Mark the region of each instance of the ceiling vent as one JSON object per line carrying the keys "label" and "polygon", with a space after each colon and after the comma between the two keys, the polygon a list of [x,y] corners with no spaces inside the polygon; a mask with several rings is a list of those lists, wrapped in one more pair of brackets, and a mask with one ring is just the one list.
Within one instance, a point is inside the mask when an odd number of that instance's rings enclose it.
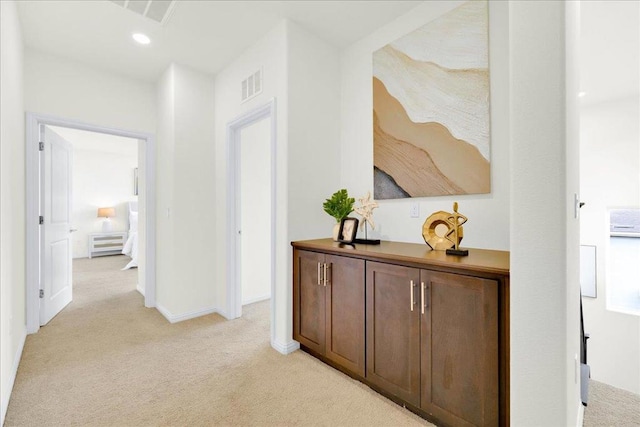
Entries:
{"label": "ceiling vent", "polygon": [[242,81],[241,88],[242,93],[241,102],[244,102],[256,96],[262,92],[263,83],[262,80],[262,69],[260,69],[247,78]]}
{"label": "ceiling vent", "polygon": [[175,7],[177,0],[168,1],[166,0],[109,0],[113,3],[125,8],[126,9],[163,25],[165,25],[169,19]]}

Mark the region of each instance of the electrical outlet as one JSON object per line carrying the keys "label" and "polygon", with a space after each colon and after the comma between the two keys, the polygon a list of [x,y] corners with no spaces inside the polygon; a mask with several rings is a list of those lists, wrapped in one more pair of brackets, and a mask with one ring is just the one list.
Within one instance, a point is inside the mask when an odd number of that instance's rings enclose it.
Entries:
{"label": "electrical outlet", "polygon": [[420,214],[419,203],[415,202],[412,202],[410,208],[410,217],[413,218],[419,218]]}

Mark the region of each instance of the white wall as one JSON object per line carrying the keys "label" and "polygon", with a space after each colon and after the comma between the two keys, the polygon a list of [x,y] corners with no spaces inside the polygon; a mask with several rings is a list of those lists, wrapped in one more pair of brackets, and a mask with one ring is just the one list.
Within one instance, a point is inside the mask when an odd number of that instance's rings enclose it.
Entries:
{"label": "white wall", "polygon": [[568,200],[567,194],[577,192],[573,168],[567,168],[567,155],[578,155],[568,150],[565,101],[565,4],[561,2],[510,2],[509,7],[510,72],[511,184],[510,227],[511,275],[511,327],[511,424],[519,426],[544,426],[577,425],[580,406],[578,382],[574,375],[576,357],[579,351],[579,316],[575,315],[579,306],[577,277],[578,265],[567,253],[578,253],[578,241],[573,242],[568,236],[576,236],[577,220],[569,218],[568,211],[573,212],[573,200]]}
{"label": "white wall", "polygon": [[133,171],[138,165],[138,142],[134,139],[61,128],[53,127],[51,128],[73,145],[72,216],[72,228],[78,230],[72,234],[73,244],[73,258],[81,258],[88,257],[88,238],[90,233],[101,232],[104,218],[97,218],[97,208],[102,207],[115,207],[117,213],[111,220],[113,231],[129,231],[128,201],[136,201],[138,197],[133,195]]}
{"label": "white wall", "polygon": [[[307,32],[296,23],[289,23],[287,40],[288,44],[289,120],[289,231],[291,240],[295,240],[330,237],[336,220],[325,213],[322,207],[323,202],[344,185],[340,182],[341,166],[341,127],[344,123],[340,108],[341,96],[341,59],[340,52],[322,40]],[[291,269],[288,277],[292,277]]]}
{"label": "white wall", "polygon": [[[295,23],[283,21],[216,76],[216,191],[219,200],[227,200],[227,174],[226,125],[235,118],[266,103],[274,97],[276,101],[277,134],[276,149],[276,189],[275,320],[273,345],[281,351],[289,351],[295,347],[292,337],[292,251],[289,241],[329,236],[333,222],[322,210],[322,202],[339,188],[339,58],[337,50],[325,42],[306,32]],[[216,299],[223,312],[226,304],[227,256],[225,235],[229,225],[225,204],[220,204],[217,209],[217,225],[218,259],[216,281],[218,290]],[[264,72],[263,93],[247,102],[240,104],[240,82],[261,67]]]}
{"label": "white wall", "polygon": [[[379,201],[379,208],[374,211],[374,218],[377,228],[373,235],[389,240],[423,243],[422,230],[423,223],[431,213],[441,210],[450,211],[455,200],[459,202],[460,212],[470,219],[465,225],[463,246],[505,250],[509,250],[509,157],[508,84],[509,63],[508,50],[508,21],[506,5],[501,2],[492,2],[490,9],[490,74],[491,96],[491,193],[484,195],[467,195]],[[357,197],[363,196],[368,191],[373,192],[373,154],[372,77],[372,52],[423,25],[462,3],[463,2],[427,2],[357,42],[342,52],[341,135],[342,144],[341,163],[341,185],[349,190],[350,194]],[[419,203],[420,218],[410,218],[410,203]]]}
{"label": "white wall", "polygon": [[25,268],[25,160],[24,140],[25,134],[23,90],[23,45],[19,20],[17,14],[15,1],[1,1],[0,6],[0,176],[0,381],[0,426],[4,423],[7,408],[26,335]]}
{"label": "white wall", "polygon": [[214,78],[173,63],[163,75],[158,85],[158,114],[160,125],[158,129],[158,145],[157,184],[158,192],[157,239],[157,304],[159,309],[171,322],[208,313],[214,311],[215,241],[215,223],[213,215],[216,208],[216,195],[214,187],[214,164],[215,160],[213,127],[211,123],[214,116]]}
{"label": "white wall", "polygon": [[[511,250],[511,424],[516,425],[573,425],[577,422],[579,389],[573,378],[574,356],[578,351],[577,282],[577,263],[567,256],[567,246],[577,234],[577,221],[568,219],[566,157],[564,63],[564,4],[557,2],[490,2],[491,146],[492,194],[380,202],[380,208],[374,213],[383,239],[422,242],[421,225],[432,211],[451,209],[453,200],[459,201],[461,212],[471,219],[465,226],[464,246]],[[425,2],[412,11],[351,46],[342,53],[342,135],[341,183],[358,196],[372,188],[372,130],[371,53],[375,50],[455,7],[459,2]],[[419,201],[421,218],[409,219],[409,204],[414,201]],[[557,218],[545,225],[545,232],[541,232],[540,218]]]}
{"label": "white wall", "polygon": [[[156,97],[155,88],[153,84],[93,68],[87,65],[30,49],[25,49],[24,77],[25,87],[24,99],[25,111],[78,121],[97,126],[154,134],[156,130]],[[143,290],[146,265],[144,239],[144,222],[140,220],[139,251],[139,285]],[[138,183],[141,190],[140,201],[141,209],[138,217],[144,216],[144,179]],[[139,166],[139,176],[143,177],[147,166],[142,162]],[[162,193],[159,189],[158,196]]]}
{"label": "white wall", "polygon": [[[227,212],[228,173],[227,132],[227,124],[241,115],[267,103],[271,98],[276,100],[276,206],[276,267],[277,283],[282,286],[289,281],[282,266],[286,264],[286,258],[288,241],[287,230],[287,114],[286,31],[286,25],[283,21],[217,75],[215,81],[215,180],[215,193],[219,202],[215,208],[216,230],[216,261],[214,281],[216,292],[216,303],[220,312],[226,314],[227,293],[226,288],[228,272],[227,230],[231,225]],[[240,103],[241,91],[241,81],[261,68],[263,72],[263,90],[261,94],[244,103]]]}
{"label": "white wall", "polygon": [[[341,168],[341,140],[340,127],[344,122],[341,118],[340,102],[341,98],[340,54],[335,48],[291,22],[288,27],[287,44],[288,66],[287,71],[289,87],[288,92],[289,113],[288,132],[288,224],[290,241],[330,237],[336,220],[326,214],[322,207],[323,202],[342,186],[340,182]],[[285,291],[278,294],[277,335],[291,341],[293,332],[292,293],[292,247],[287,243],[287,262],[286,279],[280,289]],[[286,311],[281,308],[286,302]]]}
{"label": "white wall", "polygon": [[626,314],[607,310],[607,289],[610,277],[608,259],[610,259],[609,246],[608,209],[618,207],[640,207],[640,127],[638,119],[640,115],[640,97],[636,96],[585,106],[581,110],[581,199],[587,203],[581,210],[581,245],[596,245],[597,299],[583,298],[585,330],[591,337],[588,342],[588,361],[593,379],[640,394],[640,316]]}
{"label": "white wall", "polygon": [[239,193],[240,199],[240,228],[242,232],[240,238],[241,268],[239,277],[242,294],[242,305],[270,298],[272,269],[270,253],[271,251],[272,233],[271,161],[271,122],[269,118],[265,118],[240,130],[240,189]]}
{"label": "white wall", "polygon": [[156,236],[157,240],[156,257],[156,298],[157,304],[170,298],[170,285],[175,282],[171,248],[174,248],[174,230],[170,218],[170,208],[173,204],[174,186],[174,176],[173,161],[175,130],[175,122],[174,67],[170,66],[159,79],[157,86],[157,116],[158,122],[156,138],[157,150],[157,166],[156,183],[158,191],[156,197],[157,208],[156,223]]}
{"label": "white wall", "polygon": [[51,115],[95,125],[133,131],[140,131],[153,134],[156,130],[156,103],[154,86],[149,83],[96,69],[83,64],[30,49],[26,49],[24,68],[25,92],[25,108],[29,112]]}

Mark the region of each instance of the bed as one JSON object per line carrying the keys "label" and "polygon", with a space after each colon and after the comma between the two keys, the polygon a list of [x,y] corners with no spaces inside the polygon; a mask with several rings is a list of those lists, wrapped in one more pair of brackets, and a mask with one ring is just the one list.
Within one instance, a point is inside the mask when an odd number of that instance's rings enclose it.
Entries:
{"label": "bed", "polygon": [[132,201],[128,203],[129,217],[129,223],[128,238],[124,245],[122,252],[125,255],[131,257],[131,261],[122,269],[125,270],[138,267],[138,201]]}

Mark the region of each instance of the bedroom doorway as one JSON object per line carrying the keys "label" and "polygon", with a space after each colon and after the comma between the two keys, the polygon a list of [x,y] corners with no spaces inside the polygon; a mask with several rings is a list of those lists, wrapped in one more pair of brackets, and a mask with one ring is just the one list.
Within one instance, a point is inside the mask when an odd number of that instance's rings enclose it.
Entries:
{"label": "bedroom doorway", "polygon": [[[73,258],[85,258],[82,262],[105,255],[118,254],[128,245],[130,256],[102,257],[100,263],[106,265],[102,260],[110,257],[109,268],[120,274],[122,268],[140,263],[136,273],[129,274],[138,285],[137,290],[144,295],[144,306],[155,307],[155,179],[154,139],[152,135],[96,126],[63,119],[42,116],[27,113],[27,242],[27,333],[34,333],[53,316],[40,317],[41,307],[50,314],[48,308],[47,289],[43,289],[41,284],[47,282],[49,276],[56,276],[56,270],[65,257],[60,256],[43,264],[46,253],[42,245],[49,230],[30,218],[42,216],[41,199],[51,180],[40,170],[40,163],[47,164],[57,161],[51,152],[46,151],[47,142],[44,138],[55,132],[64,135],[64,139],[77,141],[85,134],[85,140],[81,142],[75,157],[82,157],[87,164],[82,167],[84,175],[76,178],[72,185],[83,199],[82,214],[65,228],[70,241],[74,237],[74,257],[69,247],[69,267]],[[40,141],[44,142],[45,151],[40,151]],[[49,296],[55,294],[55,289],[50,287]],[[108,157],[113,157],[117,162],[108,162]],[[72,188],[68,195],[71,200],[74,192]],[[102,151],[95,148],[102,143]],[[135,257],[134,246],[139,248]],[[127,153],[122,152],[125,146]]]}
{"label": "bedroom doorway", "polygon": [[276,130],[275,123],[275,99],[266,104],[238,117],[227,125],[227,148],[229,157],[227,203],[229,215],[227,242],[229,261],[229,268],[227,278],[227,314],[229,319],[241,317],[243,305],[270,298],[270,313],[271,337],[274,337],[275,271],[275,222],[276,214],[275,191],[276,174],[275,163]]}
{"label": "bedroom doorway", "polygon": [[[72,149],[70,165],[69,217],[70,221],[65,230],[70,241],[71,263],[70,274],[64,275],[69,279],[75,305],[97,303],[134,288],[144,296],[143,277],[139,277],[138,264],[138,198],[137,173],[139,166],[139,156],[143,143],[136,139],[57,126],[45,126],[45,141],[55,135],[66,141]],[[51,293],[45,282],[45,291],[41,303],[41,326],[47,323],[59,310],[49,310]],[[44,229],[47,236],[47,228],[54,219],[45,213]],[[44,267],[51,266],[51,260],[45,259]],[[43,158],[48,159],[55,156],[46,156],[46,148]],[[44,250],[45,257],[51,251]],[[49,277],[45,269],[44,279]]]}

